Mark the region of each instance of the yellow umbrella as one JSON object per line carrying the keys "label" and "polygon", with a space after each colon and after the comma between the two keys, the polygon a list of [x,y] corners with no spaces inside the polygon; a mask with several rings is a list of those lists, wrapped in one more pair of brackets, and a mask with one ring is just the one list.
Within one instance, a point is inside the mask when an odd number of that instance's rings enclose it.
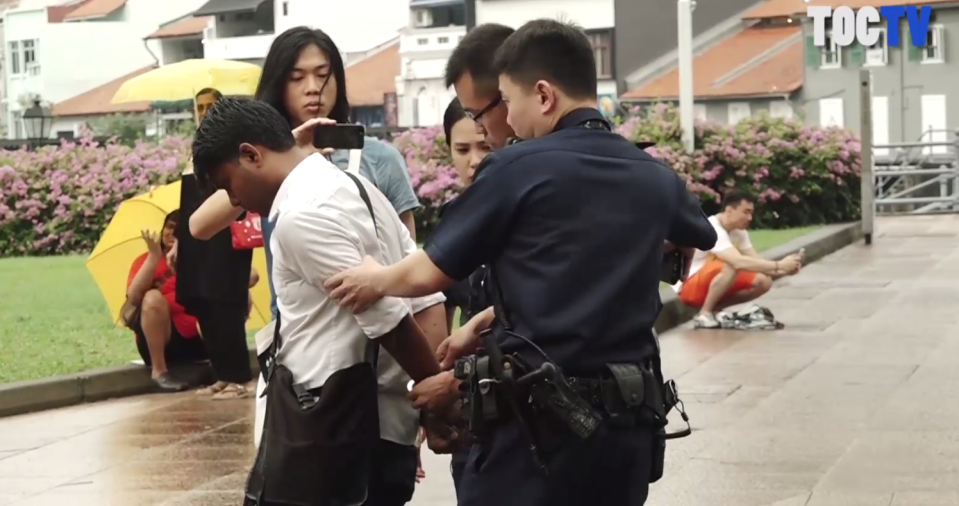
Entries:
{"label": "yellow umbrella", "polygon": [[206,59],[191,59],[172,64],[166,65],[131,79],[123,83],[112,99],[113,104],[129,102],[152,101],[176,101],[193,99],[197,92],[205,88],[213,88],[225,95],[254,95],[262,70],[257,65],[230,60]]}
{"label": "yellow umbrella", "polygon": [[[114,322],[119,322],[121,309],[126,298],[127,282],[130,268],[135,259],[147,251],[145,244],[140,235],[142,229],[158,230],[166,215],[179,207],[181,182],[177,181],[125,201],[121,204],[86,262],[86,266],[105,299]],[[261,280],[252,291],[254,305],[247,323],[247,330],[261,329],[269,320],[269,293],[264,248],[256,248],[253,257],[253,267],[258,271]]]}

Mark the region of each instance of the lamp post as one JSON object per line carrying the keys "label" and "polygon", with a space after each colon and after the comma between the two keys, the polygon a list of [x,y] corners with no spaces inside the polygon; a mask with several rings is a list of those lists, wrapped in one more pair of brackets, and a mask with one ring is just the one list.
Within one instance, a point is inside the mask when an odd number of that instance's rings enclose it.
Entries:
{"label": "lamp post", "polygon": [[683,144],[687,152],[691,154],[694,149],[694,116],[693,71],[692,12],[695,6],[695,0],[677,0],[678,28],[678,64],[679,86],[679,109]]}
{"label": "lamp post", "polygon": [[49,109],[42,106],[39,99],[34,99],[33,106],[29,108],[24,112],[22,117],[27,136],[34,147],[38,147],[40,143],[49,138],[49,135],[53,125],[53,118]]}

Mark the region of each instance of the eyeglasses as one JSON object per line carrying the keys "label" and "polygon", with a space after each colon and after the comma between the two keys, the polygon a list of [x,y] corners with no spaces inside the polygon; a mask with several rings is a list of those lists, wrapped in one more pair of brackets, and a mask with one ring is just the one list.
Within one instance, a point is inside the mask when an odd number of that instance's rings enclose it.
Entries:
{"label": "eyeglasses", "polygon": [[499,105],[502,101],[502,95],[498,94],[496,98],[486,106],[478,112],[474,114],[473,112],[469,110],[465,111],[467,116],[474,121],[477,122],[481,119],[482,116],[486,114]]}

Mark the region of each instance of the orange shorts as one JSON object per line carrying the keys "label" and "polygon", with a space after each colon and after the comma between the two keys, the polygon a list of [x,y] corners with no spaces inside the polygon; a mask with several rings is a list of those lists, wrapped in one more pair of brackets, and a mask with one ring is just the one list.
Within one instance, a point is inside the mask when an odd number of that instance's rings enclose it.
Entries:
{"label": "orange shorts", "polygon": [[[711,282],[723,269],[724,263],[717,258],[711,258],[703,267],[687,280],[683,284],[679,294],[679,299],[689,307],[701,308],[705,302]],[[756,276],[755,272],[740,271],[737,275],[732,286],[722,299],[726,299],[733,294],[752,288]]]}

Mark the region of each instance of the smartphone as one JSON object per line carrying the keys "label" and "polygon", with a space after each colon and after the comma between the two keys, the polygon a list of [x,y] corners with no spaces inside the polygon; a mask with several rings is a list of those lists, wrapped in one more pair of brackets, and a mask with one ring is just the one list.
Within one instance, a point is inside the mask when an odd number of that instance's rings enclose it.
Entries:
{"label": "smartphone", "polygon": [[313,145],[317,148],[348,149],[346,150],[361,149],[364,147],[365,128],[362,124],[335,124],[331,125],[317,125],[314,129],[314,134]]}

